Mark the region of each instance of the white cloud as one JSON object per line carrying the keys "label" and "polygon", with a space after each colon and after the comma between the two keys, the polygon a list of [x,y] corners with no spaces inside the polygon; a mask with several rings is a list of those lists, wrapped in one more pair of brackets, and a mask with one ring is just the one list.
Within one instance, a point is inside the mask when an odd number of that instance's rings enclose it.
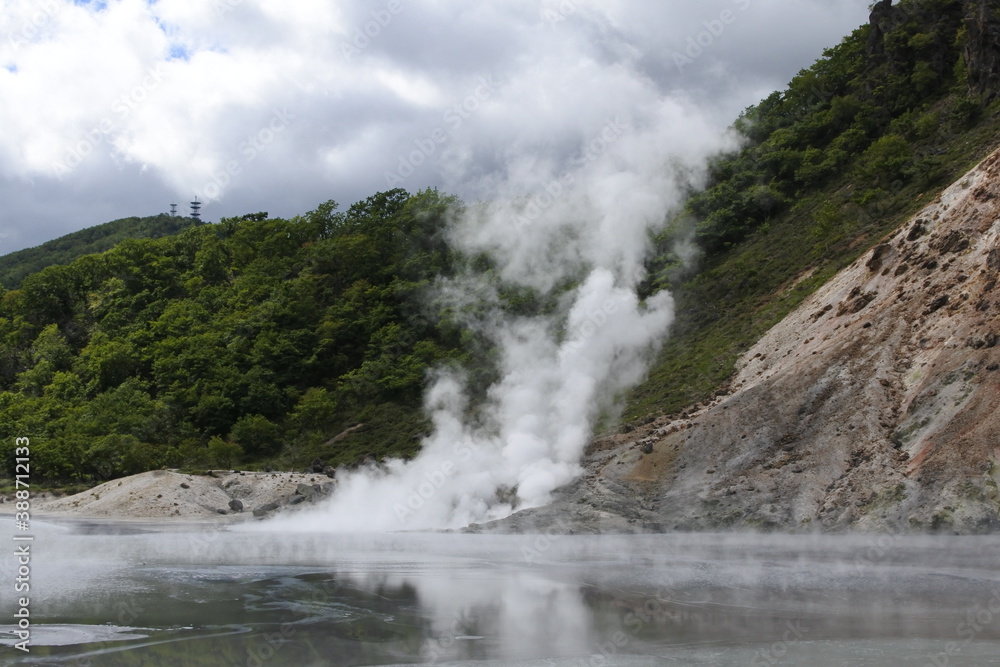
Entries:
{"label": "white cloud", "polygon": [[[7,209],[0,226],[7,235],[1,253],[110,218],[164,212],[171,200],[186,200],[238,160],[241,168],[205,212],[209,219],[260,209],[291,216],[332,197],[346,204],[387,187],[387,176],[437,129],[446,134],[402,182],[408,190],[437,184],[468,198],[489,195],[490,184],[510,177],[505,157],[529,149],[539,151],[539,163],[555,172],[581,157],[582,146],[614,116],[644,117],[678,103],[705,119],[704,132],[719,132],[738,111],[782,84],[868,17],[865,0],[798,0],[716,0],[701,3],[630,0],[528,0],[487,2],[386,0],[365,3],[263,0],[159,1],[125,0],[80,4],[64,0],[11,0],[0,6],[0,187]],[[673,56],[726,10],[738,17],[688,66],[678,69]],[[251,161],[240,147],[267,128],[277,110],[295,116]],[[503,83],[484,96],[481,77]],[[530,171],[519,179],[530,187]],[[121,191],[126,181],[138,191]]]}

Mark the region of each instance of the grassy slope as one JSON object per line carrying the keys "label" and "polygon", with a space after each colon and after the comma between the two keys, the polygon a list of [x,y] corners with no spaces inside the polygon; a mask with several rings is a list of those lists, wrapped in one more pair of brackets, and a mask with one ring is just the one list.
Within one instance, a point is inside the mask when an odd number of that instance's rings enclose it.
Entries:
{"label": "grassy slope", "polygon": [[[851,201],[856,193],[868,186],[855,177],[838,178],[819,191],[799,201],[735,248],[709,261],[697,275],[677,287],[678,319],[674,331],[646,380],[630,394],[624,418],[631,422],[652,413],[672,414],[711,397],[732,377],[738,357],[822,284],[905,222],[908,218],[1000,145],[1000,103],[995,103],[983,112],[979,123],[958,134],[942,126],[938,133],[914,145],[915,153],[939,155],[941,169],[932,183],[913,183],[892,190],[878,201],[863,207]],[[814,217],[818,209],[830,202],[838,214],[834,224],[818,224]],[[926,113],[943,113],[952,100],[945,100]]]}

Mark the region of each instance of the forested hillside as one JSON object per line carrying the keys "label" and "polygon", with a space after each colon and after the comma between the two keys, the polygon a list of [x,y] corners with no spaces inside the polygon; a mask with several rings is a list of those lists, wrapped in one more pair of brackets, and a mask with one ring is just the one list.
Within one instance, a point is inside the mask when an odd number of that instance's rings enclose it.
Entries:
{"label": "forested hillside", "polygon": [[[332,464],[351,463],[368,454],[413,454],[424,426],[419,408],[426,367],[461,354],[463,331],[449,324],[447,312],[426,313],[423,292],[434,278],[451,274],[453,258],[440,235],[451,199],[429,191],[412,196],[398,190],[376,195],[341,214],[332,201],[294,220],[269,219],[261,213],[190,228],[167,238],[123,241],[106,253],[83,257],[66,266],[53,266],[28,276],[18,290],[5,292],[0,307],[0,438],[32,435],[32,471],[40,478],[109,478],[163,466],[231,466],[255,461],[300,466],[318,456]],[[363,423],[348,439],[331,440],[340,432]]]}
{"label": "forested hillside", "polygon": [[65,265],[82,256],[107,251],[125,239],[158,238],[175,234],[188,227],[203,224],[193,218],[178,217],[163,214],[149,217],[132,217],[114,221],[91,227],[60,237],[37,246],[0,256],[0,286],[10,289],[16,289],[26,276],[53,265]]}

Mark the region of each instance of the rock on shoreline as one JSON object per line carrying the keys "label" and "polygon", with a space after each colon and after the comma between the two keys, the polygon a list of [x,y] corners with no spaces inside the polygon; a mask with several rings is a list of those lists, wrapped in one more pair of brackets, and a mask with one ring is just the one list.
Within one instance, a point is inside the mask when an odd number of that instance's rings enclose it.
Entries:
{"label": "rock on shoreline", "polygon": [[228,471],[212,471],[207,475],[186,474],[167,470],[157,470],[110,481],[76,495],[33,501],[32,509],[38,516],[55,515],[116,519],[207,519],[230,520],[264,515],[279,508],[304,502],[315,502],[328,494],[334,486],[326,475],[311,473]]}

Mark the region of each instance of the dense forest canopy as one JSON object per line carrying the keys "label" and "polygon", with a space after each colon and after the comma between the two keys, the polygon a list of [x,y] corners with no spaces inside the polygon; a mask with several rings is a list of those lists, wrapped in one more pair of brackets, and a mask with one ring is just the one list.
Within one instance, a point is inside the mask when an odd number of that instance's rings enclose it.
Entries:
{"label": "dense forest canopy", "polygon": [[[66,478],[91,476],[102,479],[167,465],[233,465],[244,460],[301,459],[319,455],[334,463],[348,463],[364,454],[413,454],[418,446],[420,397],[427,366],[461,355],[463,332],[439,312],[428,317],[423,292],[435,278],[451,274],[454,259],[441,233],[454,200],[429,190],[412,196],[397,189],[374,196],[341,213],[332,201],[289,221],[255,214],[190,228],[166,238],[127,240],[106,252],[33,273],[0,301],[0,429],[4,438],[33,435],[33,463],[40,476]],[[390,424],[354,448],[324,449],[323,443],[344,428],[368,419]]]}

